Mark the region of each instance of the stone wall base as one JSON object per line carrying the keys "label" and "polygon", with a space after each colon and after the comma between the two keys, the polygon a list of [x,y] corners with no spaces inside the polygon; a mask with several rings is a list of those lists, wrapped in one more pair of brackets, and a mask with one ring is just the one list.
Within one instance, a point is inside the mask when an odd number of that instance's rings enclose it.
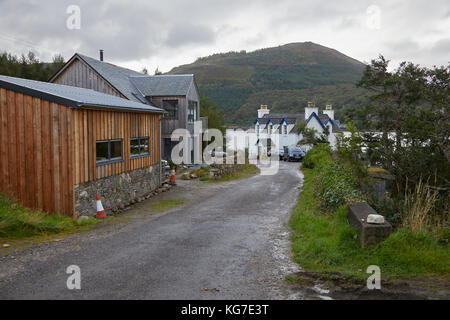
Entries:
{"label": "stone wall base", "polygon": [[230,174],[235,172],[241,170],[244,165],[240,164],[216,164],[214,163],[210,165],[211,171],[212,172],[213,172],[215,176],[221,176],[225,174]]}
{"label": "stone wall base", "polygon": [[96,216],[96,193],[98,192],[105,210],[107,214],[111,214],[123,209],[127,206],[145,198],[151,193],[158,188],[159,178],[159,166],[156,165],[130,171],[93,181],[83,183],[74,186],[75,196],[75,211],[78,216]]}

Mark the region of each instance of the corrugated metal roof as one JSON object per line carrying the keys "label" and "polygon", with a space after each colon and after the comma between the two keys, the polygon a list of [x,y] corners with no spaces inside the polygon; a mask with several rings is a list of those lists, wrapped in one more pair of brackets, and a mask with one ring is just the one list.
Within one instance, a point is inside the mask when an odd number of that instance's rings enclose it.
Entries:
{"label": "corrugated metal roof", "polygon": [[144,96],[183,96],[187,95],[190,88],[194,79],[194,74],[187,74],[185,75],[167,75],[147,76],[143,75],[137,76],[130,76],[129,79],[138,89]]}
{"label": "corrugated metal roof", "polygon": [[53,102],[76,108],[82,106],[89,106],[103,108],[122,109],[135,111],[152,112],[163,112],[162,109],[149,105],[98,92],[93,90],[70,86],[18,78],[5,76],[0,76],[0,87],[37,97]]}

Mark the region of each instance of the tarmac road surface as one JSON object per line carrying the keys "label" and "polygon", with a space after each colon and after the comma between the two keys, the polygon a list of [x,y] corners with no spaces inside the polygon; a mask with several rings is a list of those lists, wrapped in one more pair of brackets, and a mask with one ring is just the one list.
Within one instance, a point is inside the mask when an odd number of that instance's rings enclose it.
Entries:
{"label": "tarmac road surface", "polygon": [[[278,174],[270,176],[257,175],[250,178],[222,183],[210,183],[194,181],[182,182],[169,192],[162,194],[162,198],[184,198],[189,200],[184,205],[157,214],[149,212],[145,203],[140,203],[117,219],[118,223],[106,223],[102,226],[81,234],[71,235],[58,241],[52,241],[30,247],[18,252],[12,252],[0,258],[0,299],[299,299],[304,298],[301,293],[291,294],[283,279],[286,274],[299,271],[299,267],[290,260],[289,230],[287,222],[299,194],[303,176],[299,170],[299,164],[281,162]],[[81,290],[69,290],[66,283],[69,276],[65,269],[71,265],[78,265],[81,271]],[[157,201],[160,195],[149,200]]]}

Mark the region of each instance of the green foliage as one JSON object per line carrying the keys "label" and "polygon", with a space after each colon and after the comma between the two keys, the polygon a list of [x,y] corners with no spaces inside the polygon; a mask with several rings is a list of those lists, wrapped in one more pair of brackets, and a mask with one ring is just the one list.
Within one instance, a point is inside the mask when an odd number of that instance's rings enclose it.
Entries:
{"label": "green foliage", "polygon": [[347,164],[348,167],[351,167],[354,172],[359,179],[364,179],[367,175],[367,167],[362,159],[363,153],[364,140],[362,136],[357,130],[353,123],[349,122],[347,124],[347,129],[350,133],[350,136],[347,137],[342,134],[337,136],[337,150],[341,163]]}
{"label": "green foliage", "polygon": [[201,181],[205,181],[209,180],[209,177],[210,167],[201,167],[203,168],[196,169],[191,171],[190,174],[195,174]]}
{"label": "green foliage", "polygon": [[426,181],[430,187],[440,191],[438,207],[442,215],[447,215],[449,210],[448,202],[450,186],[450,65],[428,69],[410,63],[402,62],[398,68],[391,72],[387,71],[390,62],[381,56],[368,65],[359,83],[360,87],[367,89],[371,92],[371,103],[367,106],[365,115],[368,125],[382,134],[369,136],[368,147],[369,162],[380,165],[396,176],[397,185],[396,196],[401,197],[405,189],[412,188],[421,181]]}
{"label": "green foliage", "polygon": [[209,96],[224,112],[224,117],[227,124],[235,124],[246,127],[254,120],[257,107],[262,104],[268,105],[273,112],[284,112],[288,113],[301,112],[308,101],[313,100],[318,104],[323,105],[329,103],[333,104],[336,111],[336,116],[343,119],[345,114],[341,110],[352,115],[356,113],[359,107],[367,103],[367,91],[354,86],[364,70],[364,65],[334,50],[310,42],[308,43],[295,43],[273,48],[269,48],[250,52],[231,52],[198,59],[195,63],[174,68],[170,73],[178,74],[187,73],[195,74],[200,92]]}
{"label": "green foliage", "polygon": [[208,128],[212,128],[221,130],[223,133],[225,129],[223,121],[223,114],[216,104],[215,104],[207,97],[203,95],[202,95],[200,99],[200,116],[203,117],[208,117]]}
{"label": "green foliage", "polygon": [[381,199],[377,198],[372,198],[369,202],[372,207],[376,210],[378,214],[383,215],[386,219],[396,229],[402,225],[402,220],[401,213],[404,207],[404,200],[396,198]]}
{"label": "green foliage", "polygon": [[70,217],[55,214],[53,215],[48,215],[42,212],[23,208],[0,194],[0,237],[15,238],[24,238],[28,237],[66,232],[72,231],[80,227],[88,226],[97,223],[96,219],[90,219],[78,221]]}
{"label": "green foliage", "polygon": [[222,182],[240,179],[247,178],[256,174],[260,172],[259,168],[255,165],[246,163],[248,164],[239,165],[239,169],[232,172],[210,180],[212,182]]}
{"label": "green foliage", "polygon": [[166,160],[168,161],[168,164],[171,169],[174,168],[175,168],[176,171],[178,167],[178,164],[174,163],[171,159]]}
{"label": "green foliage", "polygon": [[186,200],[180,199],[175,199],[173,200],[163,200],[153,201],[146,204],[145,207],[154,211],[164,211],[183,204],[187,201]]}
{"label": "green foliage", "polygon": [[0,53],[0,74],[3,75],[23,78],[41,81],[48,81],[64,64],[64,58],[60,55],[54,55],[52,63],[48,63],[40,62],[33,52],[30,51],[26,56],[22,54],[20,58],[6,52]]}
{"label": "green foliage", "polygon": [[332,165],[333,161],[331,150],[328,144],[318,144],[308,151],[305,156],[303,160],[303,167],[307,168],[312,169],[320,165],[325,166]]}
{"label": "green foliage", "polygon": [[363,194],[359,189],[358,181],[351,167],[345,167],[333,161],[331,150],[329,146],[325,144],[320,144],[313,147],[305,156],[303,163],[304,168],[313,168],[318,172],[315,191],[315,195],[321,203],[321,207],[326,210],[336,210],[340,205],[351,204],[357,202],[364,202],[365,198]]}
{"label": "green foliage", "polygon": [[352,169],[335,163],[332,165],[327,164],[321,166],[320,174],[318,175],[315,193],[316,197],[320,199],[322,208],[329,211],[335,210],[342,205],[350,205],[359,202],[365,202],[366,200],[364,194],[360,191],[358,182]]}
{"label": "green foliage", "polygon": [[289,224],[294,232],[292,236],[292,246],[294,259],[307,271],[318,272],[336,272],[361,278],[367,278],[365,271],[369,265],[379,265],[384,276],[394,277],[415,276],[449,275],[450,265],[450,251],[448,247],[449,232],[444,230],[437,230],[433,232],[421,232],[416,234],[403,229],[399,229],[389,236],[384,242],[372,247],[360,248],[355,229],[350,226],[347,219],[347,210],[345,206],[341,206],[332,213],[325,215],[320,212],[318,203],[314,195],[314,186],[321,171],[317,170],[304,169],[305,177],[303,191],[292,214]]}

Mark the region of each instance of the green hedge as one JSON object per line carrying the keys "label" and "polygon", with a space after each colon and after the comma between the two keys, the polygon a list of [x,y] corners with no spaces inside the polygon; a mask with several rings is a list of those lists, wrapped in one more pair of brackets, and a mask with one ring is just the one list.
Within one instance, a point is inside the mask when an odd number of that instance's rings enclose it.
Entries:
{"label": "green hedge", "polygon": [[318,166],[325,166],[333,163],[332,153],[330,148],[328,144],[318,144],[308,151],[305,156],[303,160],[303,167],[307,168],[312,169]]}
{"label": "green hedge", "polygon": [[304,164],[305,168],[313,168],[317,171],[315,193],[316,198],[320,199],[322,208],[326,210],[334,211],[342,205],[346,205],[358,202],[365,202],[364,194],[360,191],[358,182],[351,168],[344,167],[338,163],[333,161],[332,151],[327,144],[317,144],[305,155]]}

